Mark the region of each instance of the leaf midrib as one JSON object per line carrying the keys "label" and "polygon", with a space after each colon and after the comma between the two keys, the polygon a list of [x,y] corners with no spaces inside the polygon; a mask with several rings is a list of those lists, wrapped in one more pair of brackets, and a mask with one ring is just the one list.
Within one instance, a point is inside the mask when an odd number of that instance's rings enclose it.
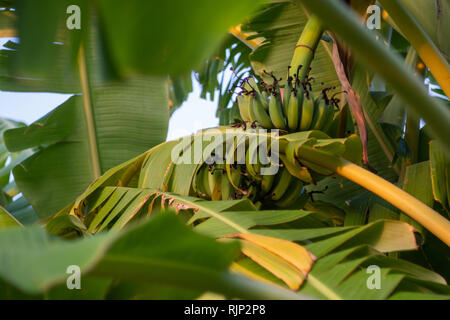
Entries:
{"label": "leaf midrib", "polygon": [[90,156],[90,162],[93,174],[93,179],[97,178],[101,176],[100,162],[99,157],[95,127],[95,122],[93,114],[93,109],[88,78],[86,63],[86,57],[83,45],[81,45],[79,51],[78,63],[79,65],[80,80],[82,89],[83,101],[83,107],[85,118],[87,130],[89,150]]}

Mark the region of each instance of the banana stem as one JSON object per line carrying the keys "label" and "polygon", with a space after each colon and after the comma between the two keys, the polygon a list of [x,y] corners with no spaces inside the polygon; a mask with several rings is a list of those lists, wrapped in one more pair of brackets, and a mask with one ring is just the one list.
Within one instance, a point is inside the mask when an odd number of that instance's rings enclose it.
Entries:
{"label": "banana stem", "polygon": [[299,154],[300,160],[305,160],[314,163],[332,171],[347,179],[356,183],[384,199],[408,215],[426,228],[450,247],[450,221],[411,195],[382,178],[365,169],[342,158],[331,155],[322,151],[317,150],[310,147],[302,147]]}
{"label": "banana stem", "polygon": [[431,39],[410,13],[399,0],[380,0],[380,2],[384,8],[393,19],[401,31],[417,51],[420,57],[430,69],[436,80],[449,98],[450,96],[450,66]]}
{"label": "banana stem", "polygon": [[303,80],[309,72],[309,69],[314,57],[314,55],[324,30],[323,26],[320,20],[313,14],[309,19],[303,30],[301,35],[297,43],[291,63],[290,76],[294,76],[297,72],[298,67],[301,65],[302,67],[299,71],[298,75],[300,80]]}
{"label": "banana stem", "polygon": [[86,63],[86,56],[83,45],[81,45],[79,51],[78,60],[80,79],[82,89],[83,99],[83,104],[86,124],[88,136],[88,141],[90,153],[90,159],[93,175],[95,179],[101,176],[100,162],[99,158],[95,126],[95,122],[91,97],[88,79],[88,75]]}

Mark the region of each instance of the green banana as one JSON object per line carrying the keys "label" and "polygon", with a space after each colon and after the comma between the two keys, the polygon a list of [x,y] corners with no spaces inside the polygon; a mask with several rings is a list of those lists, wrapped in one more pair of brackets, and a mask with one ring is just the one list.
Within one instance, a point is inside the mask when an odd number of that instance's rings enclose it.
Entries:
{"label": "green banana", "polygon": [[264,107],[263,107],[258,98],[255,98],[250,100],[254,102],[250,104],[250,117],[252,121],[256,121],[263,127],[267,129],[271,129],[272,127],[272,122]]}
{"label": "green banana", "polygon": [[269,109],[269,106],[268,99],[265,98],[263,94],[258,94],[257,92],[256,97],[256,98],[266,112],[267,113]]}
{"label": "green banana", "polygon": [[268,104],[269,102],[269,96],[267,92],[265,91],[263,91],[261,95],[264,101]]}
{"label": "green banana", "polygon": [[316,101],[315,111],[313,121],[311,125],[311,129],[314,130],[321,130],[323,127],[327,118],[327,106],[326,102],[322,99],[319,99],[319,101]]}
{"label": "green banana", "polygon": [[273,84],[268,84],[261,82],[259,86],[253,77],[246,79],[241,86],[245,94],[244,97],[238,97],[239,110],[241,117],[245,121],[257,122],[260,126],[266,129],[276,128],[282,130],[286,130],[290,132],[316,130],[327,132],[333,127],[335,122],[334,99],[329,100],[326,92],[336,87],[323,88],[321,97],[315,100],[311,88],[311,78],[308,78],[302,82],[294,75],[294,77],[289,76],[284,87],[284,91],[282,95],[279,83],[272,73],[265,72],[274,79]]}
{"label": "green banana", "polygon": [[300,86],[297,91],[296,94],[298,102],[298,109],[299,107],[298,115],[298,119],[296,132],[300,128],[302,113],[303,104],[304,98],[304,90],[302,86]]}
{"label": "green banana", "polygon": [[207,171],[207,167],[206,166],[202,166],[197,172],[196,177],[195,181],[194,179],[193,189],[197,194],[198,195],[202,197],[206,197],[207,195],[206,188],[205,190],[204,183],[204,179],[205,171]]}
{"label": "green banana", "polygon": [[287,115],[289,102],[292,91],[292,78],[289,78],[285,86],[285,88],[283,98],[283,107],[284,115]]}
{"label": "green banana", "polygon": [[208,175],[209,186],[211,191],[211,200],[216,201],[221,200],[222,196],[222,177],[224,177],[223,165],[216,165],[216,166],[213,170],[213,172]]}
{"label": "green banana", "polygon": [[283,109],[282,105],[277,98],[273,94],[270,99],[269,106],[269,112],[270,118],[275,128],[284,130],[287,128],[286,125],[286,121],[283,113]]}
{"label": "green banana", "polygon": [[240,163],[243,159],[244,163],[246,158],[246,153],[243,154],[244,159],[238,158],[237,150],[242,144],[246,145],[247,141],[243,142],[237,145],[236,140],[233,144],[233,151],[228,153],[225,166],[226,170],[227,177],[230,182],[235,190],[242,192],[241,187],[242,173],[240,169],[240,165],[236,165],[235,169],[232,164]]}
{"label": "green banana", "polygon": [[192,189],[195,193],[200,194],[199,190],[199,186],[198,184],[200,180],[199,179],[199,175],[201,168],[200,166],[195,173],[195,174],[192,185]]}
{"label": "green banana", "polygon": [[231,175],[227,176],[235,191],[238,190],[239,192],[240,188],[239,190],[241,183],[242,179],[242,175],[239,169],[230,168],[230,174]]}
{"label": "green banana", "polygon": [[278,84],[278,82],[274,82],[274,85],[272,87],[272,96],[275,96],[277,100],[280,104],[281,106],[283,103],[280,88]]}
{"label": "green banana", "polygon": [[284,194],[285,194],[293,178],[292,176],[287,169],[283,168],[280,168],[280,171],[276,177],[274,184],[275,185],[273,189],[271,191],[271,199],[274,201],[280,200]]}
{"label": "green banana", "polygon": [[264,175],[262,176],[261,185],[261,189],[264,194],[268,194],[271,190],[273,186],[276,175]]}
{"label": "green banana", "polygon": [[222,175],[221,180],[221,191],[222,189],[221,198],[223,200],[230,200],[232,199],[235,192],[233,187],[226,175]]}
{"label": "green banana", "polygon": [[222,176],[221,176],[216,177],[216,178],[212,193],[211,198],[212,201],[218,201],[222,199]]}
{"label": "green banana", "polygon": [[333,105],[329,104],[327,104],[327,111],[326,109],[327,116],[324,124],[321,130],[326,133],[329,131],[333,123],[334,119],[335,111]]}
{"label": "green banana", "polygon": [[268,103],[265,97],[264,96],[264,92],[261,92],[258,85],[253,77],[250,77],[244,84],[244,88],[249,92],[254,92],[250,95],[254,95],[261,105],[267,112],[268,110]]}
{"label": "green banana", "polygon": [[315,103],[312,97],[310,96],[305,96],[303,103],[302,110],[301,120],[300,125],[300,131],[307,131],[310,129],[313,119],[315,111]]}
{"label": "green banana", "polygon": [[298,104],[298,100],[295,92],[292,92],[289,101],[287,116],[287,118],[288,126],[291,131],[295,131],[297,128],[299,123],[300,113],[300,109]]}
{"label": "green banana", "polygon": [[215,173],[214,169],[211,171],[208,170],[208,171],[206,175],[207,177],[207,185],[204,187],[207,187],[207,193],[210,197],[212,199],[217,177],[213,174]]}
{"label": "green banana", "polygon": [[[231,108],[226,110],[222,110],[224,111],[224,120],[228,115],[228,120],[229,121],[225,120],[225,123],[234,122],[241,120],[243,120],[241,116],[240,111],[238,105],[234,104],[233,104]],[[227,111],[229,112],[226,112]]]}
{"label": "green banana", "polygon": [[200,189],[204,191],[206,197],[211,198],[212,193],[211,190],[210,184],[210,180],[209,176],[211,176],[212,175],[207,166],[205,166],[204,169],[202,169],[203,172],[200,177],[201,177],[202,181],[200,181],[201,188]]}
{"label": "green banana", "polygon": [[248,91],[254,91],[259,95],[261,95],[261,93],[257,84],[254,78],[253,77],[249,77],[251,78],[248,78],[246,83],[244,84],[244,88]]}
{"label": "green banana", "polygon": [[237,98],[238,105],[241,117],[244,121],[250,122],[251,121],[250,116],[250,112],[249,107],[250,107],[248,99],[247,100],[245,96],[239,95]]}
{"label": "green banana", "polygon": [[261,180],[260,171],[260,166],[258,162],[258,145],[256,139],[254,140],[256,141],[252,141],[249,146],[246,153],[246,165],[247,173],[253,178],[257,180]]}
{"label": "green banana", "polygon": [[250,120],[251,122],[255,122],[257,121],[253,106],[256,102],[256,98],[252,95],[250,95],[249,98],[249,114]]}
{"label": "green banana", "polygon": [[295,179],[291,179],[293,180],[289,186],[288,190],[286,192],[281,199],[275,202],[275,205],[281,208],[286,208],[293,205],[302,195],[303,184],[301,180]]}

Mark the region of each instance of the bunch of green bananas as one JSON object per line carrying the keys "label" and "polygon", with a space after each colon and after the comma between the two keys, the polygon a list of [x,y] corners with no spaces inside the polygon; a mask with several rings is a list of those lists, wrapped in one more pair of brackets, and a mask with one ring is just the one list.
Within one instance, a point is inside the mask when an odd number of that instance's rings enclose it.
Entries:
{"label": "bunch of green bananas", "polygon": [[268,174],[261,169],[269,167],[269,158],[260,159],[261,154],[258,143],[249,142],[244,142],[246,146],[245,159],[240,159],[242,164],[231,164],[231,157],[235,156],[233,153],[229,158],[227,164],[211,164],[213,165],[202,164],[197,170],[192,187],[194,194],[202,198],[215,201],[222,200],[249,199],[259,207],[262,203],[282,208],[301,207],[306,201],[307,195],[303,187],[304,185],[302,181],[291,175],[287,168],[283,164],[277,165],[277,171],[272,174]]}
{"label": "bunch of green bananas", "polygon": [[245,171],[245,167],[236,168],[232,168],[232,179],[230,179],[222,165],[212,165],[214,166],[203,165],[197,172],[192,187],[197,196],[206,199],[215,201],[222,200],[248,199],[257,204],[265,203],[274,205],[280,208],[286,208],[301,206],[306,202],[305,196],[307,195],[303,187],[304,186],[302,181],[292,176],[287,169],[281,166],[277,174],[273,175],[260,175],[257,180]]}
{"label": "bunch of green bananas", "polygon": [[229,170],[231,174],[227,174],[224,164],[215,164],[211,165],[203,164],[197,171],[192,187],[197,196],[210,200],[216,201],[221,200],[230,200],[248,198],[253,201],[256,200],[256,189],[253,182],[250,180],[244,172],[244,167],[240,166],[234,166]]}
{"label": "bunch of green bananas", "polygon": [[297,76],[289,77],[285,86],[283,96],[282,96],[278,81],[275,77],[272,85],[268,86],[262,80],[258,86],[254,78],[246,78],[241,84],[242,92],[238,95],[237,100],[241,117],[243,121],[257,123],[265,129],[280,129],[281,131],[292,132],[318,130],[325,132],[329,132],[336,114],[335,109],[338,100],[333,97],[329,98],[326,92],[335,88],[324,88],[320,97],[314,98],[310,82],[311,78],[308,78],[304,81],[300,81]]}
{"label": "bunch of green bananas", "polygon": [[[321,175],[314,175],[299,164],[288,159],[295,159],[294,151],[288,143],[284,154],[279,154],[281,162],[276,173],[272,174],[264,173],[262,169],[269,167],[268,156],[270,150],[265,150],[265,159],[258,159],[261,155],[259,141],[246,141],[242,143],[245,147],[245,159],[237,159],[235,153],[230,153],[225,160],[225,164],[200,165],[196,173],[192,189],[195,195],[208,200],[226,200],[247,198],[257,205],[267,205],[282,208],[300,208],[308,201],[308,195],[303,184],[313,183],[321,179]],[[272,75],[273,81],[270,86],[262,81],[258,84],[253,77],[245,78],[240,85],[242,92],[238,95],[237,101],[241,118],[246,122],[256,123],[266,129],[278,129],[282,132],[293,132],[318,130],[326,133],[330,130],[336,115],[335,108],[339,100],[333,97],[329,98],[327,92],[333,88],[324,88],[320,97],[314,98],[310,78],[300,81],[297,73],[294,77],[289,77],[283,92],[279,85],[279,80]]]}
{"label": "bunch of green bananas", "polygon": [[261,185],[261,190],[264,196],[264,201],[273,204],[278,207],[284,209],[293,207],[302,208],[307,199],[307,194],[304,188],[304,185],[302,181],[292,176],[285,167],[281,167],[276,175],[266,175],[262,176]]}
{"label": "bunch of green bananas", "polygon": [[[270,166],[277,166],[276,164],[270,163],[270,159],[268,155],[271,150],[265,150],[265,152],[260,152],[260,147],[256,141],[254,141],[249,143],[246,151],[245,160],[245,167],[248,178],[254,181],[258,201],[268,204],[272,204],[281,208],[288,208],[299,203],[302,200],[305,193],[303,187],[303,182],[297,178],[293,177],[287,169],[284,164],[278,165],[277,172],[273,174],[266,174],[261,170]],[[260,159],[261,155],[264,159]]]}

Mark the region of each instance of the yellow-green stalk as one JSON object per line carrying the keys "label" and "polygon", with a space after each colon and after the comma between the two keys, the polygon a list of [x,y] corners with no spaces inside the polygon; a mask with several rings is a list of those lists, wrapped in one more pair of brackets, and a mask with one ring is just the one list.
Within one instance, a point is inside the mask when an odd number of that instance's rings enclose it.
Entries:
{"label": "yellow-green stalk", "polygon": [[321,166],[347,179],[356,183],[384,199],[415,220],[431,232],[445,243],[450,246],[450,221],[411,195],[386,180],[363,168],[340,157],[334,156],[322,151],[316,150],[310,147],[302,147],[298,155],[301,160],[305,160]]}
{"label": "yellow-green stalk", "polygon": [[384,8],[392,18],[402,33],[409,41],[416,50],[420,57],[430,70],[434,77],[448,97],[450,97],[450,66],[444,57],[428,35],[418,23],[415,19],[399,0],[380,0],[380,2]]}
{"label": "yellow-green stalk", "polygon": [[319,19],[313,14],[309,19],[303,30],[300,38],[297,43],[291,63],[291,67],[289,71],[289,75],[293,77],[297,72],[299,66],[301,65],[303,67],[299,70],[298,79],[303,80],[308,73],[310,65],[313,60],[315,52],[324,31],[323,26]]}

